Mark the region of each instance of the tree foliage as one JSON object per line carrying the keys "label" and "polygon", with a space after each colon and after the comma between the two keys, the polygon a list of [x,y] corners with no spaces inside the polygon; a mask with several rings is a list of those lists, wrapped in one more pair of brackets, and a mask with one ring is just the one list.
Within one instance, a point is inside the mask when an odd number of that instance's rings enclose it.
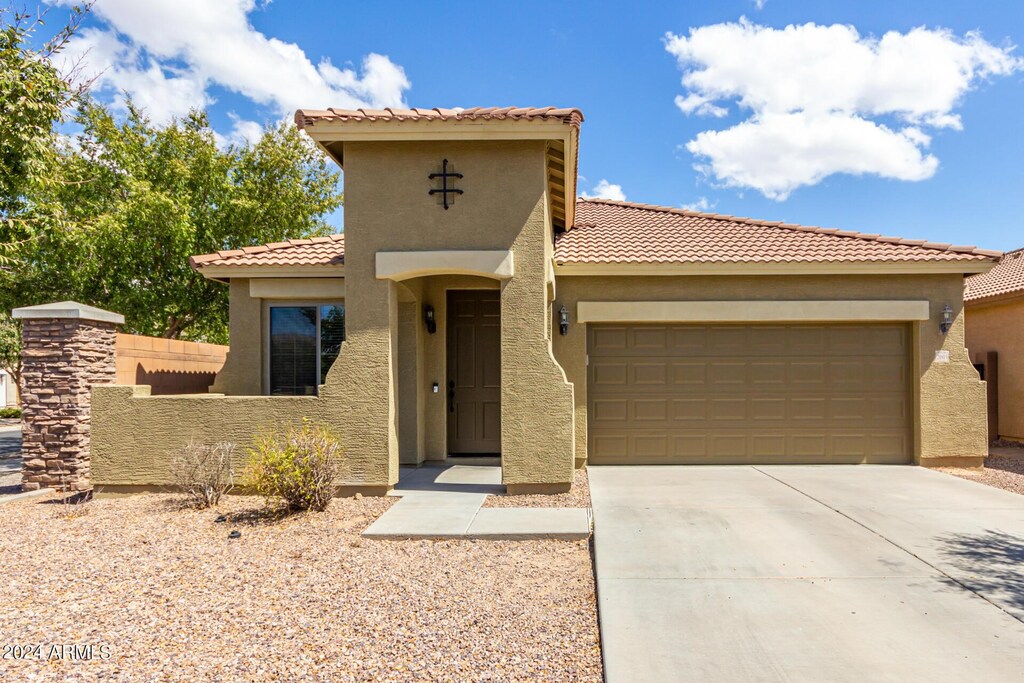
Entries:
{"label": "tree foliage", "polygon": [[204,279],[188,265],[189,256],[300,237],[327,234],[332,230],[325,217],[340,205],[339,177],[322,154],[294,127],[286,123],[268,129],[257,143],[221,148],[205,114],[197,111],[164,127],[155,126],[129,102],[127,117],[119,121],[105,106],[85,101],[75,121],[83,128],[74,144],[64,144],[57,152],[63,182],[52,186],[46,200],[64,207],[70,228],[37,239],[28,259],[22,289],[34,299],[75,299],[125,314],[127,328],[143,335],[225,341],[227,325],[227,299],[224,285]]}
{"label": "tree foliage", "polygon": [[14,247],[37,236],[41,230],[57,227],[60,221],[60,208],[39,203],[35,196],[38,191],[58,181],[52,163],[57,124],[64,120],[86,85],[73,83],[73,73],[62,73],[54,64],[54,59],[77,29],[87,8],[73,7],[67,23],[37,49],[30,45],[36,33],[45,26],[44,17],[31,15],[8,4],[0,8],[0,266],[8,267],[12,259],[11,252]]}
{"label": "tree foliage", "polygon": [[205,113],[196,111],[163,127],[154,124],[129,102],[124,117],[87,97],[88,83],[78,82],[75,65],[65,74],[53,63],[91,7],[72,8],[70,19],[37,49],[45,22],[9,5],[0,6],[0,366],[17,376],[20,341],[19,327],[7,314],[15,307],[71,299],[124,313],[126,331],[149,335],[220,342],[227,341],[227,288],[207,280],[188,266],[192,255],[330,233],[327,217],[342,204],[338,174],[309,139],[288,123],[267,128],[259,141],[227,146],[216,136]]}

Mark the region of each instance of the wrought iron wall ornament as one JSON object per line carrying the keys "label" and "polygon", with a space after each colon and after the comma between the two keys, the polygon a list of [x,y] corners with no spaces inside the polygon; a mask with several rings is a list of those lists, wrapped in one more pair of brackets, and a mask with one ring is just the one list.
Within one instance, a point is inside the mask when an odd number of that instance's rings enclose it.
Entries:
{"label": "wrought iron wall ornament", "polygon": [[453,196],[451,200],[448,196],[456,194],[461,195],[464,191],[454,187],[454,179],[462,179],[464,174],[448,171],[448,161],[445,157],[442,164],[442,171],[439,173],[429,173],[429,180],[441,179],[441,187],[428,190],[430,195],[441,194],[444,209],[447,210],[453,202]]}

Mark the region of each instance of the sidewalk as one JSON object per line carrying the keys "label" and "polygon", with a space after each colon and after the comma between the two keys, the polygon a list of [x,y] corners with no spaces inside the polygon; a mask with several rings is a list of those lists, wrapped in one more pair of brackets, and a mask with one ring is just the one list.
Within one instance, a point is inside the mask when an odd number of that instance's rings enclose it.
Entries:
{"label": "sidewalk", "polygon": [[502,540],[549,539],[574,540],[589,538],[591,525],[589,508],[482,508],[488,495],[503,493],[500,468],[495,466],[427,465],[419,468],[402,468],[399,483],[392,495],[402,498],[363,532],[363,537],[387,539],[430,538],[456,538]]}

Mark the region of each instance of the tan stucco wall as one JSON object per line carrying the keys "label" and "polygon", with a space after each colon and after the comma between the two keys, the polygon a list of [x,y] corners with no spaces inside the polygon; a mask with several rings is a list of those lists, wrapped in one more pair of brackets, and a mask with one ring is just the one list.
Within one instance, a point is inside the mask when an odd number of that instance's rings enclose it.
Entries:
{"label": "tan stucco wall", "polygon": [[999,436],[1017,440],[1024,440],[1024,297],[1016,300],[981,305],[975,304],[968,306],[966,314],[966,325],[967,345],[973,358],[991,351],[998,352],[998,414]]}
{"label": "tan stucco wall", "polygon": [[[981,458],[987,453],[985,389],[965,350],[962,308],[962,277],[958,275],[930,275],[922,276],[791,276],[769,277],[733,276],[653,277],[559,277],[555,310],[565,303],[570,312],[570,328],[568,336],[554,335],[554,351],[571,382],[575,384],[577,465],[585,459],[587,446],[586,397],[586,328],[576,320],[576,304],[580,301],[717,301],[886,300],[926,300],[930,302],[930,320],[913,324],[918,370],[916,383],[915,461],[925,464],[940,464],[939,458]],[[954,311],[955,325],[945,337],[939,331],[942,307],[948,302]],[[935,363],[936,350],[949,350],[949,364]]]}
{"label": "tan stucco wall", "polygon": [[[512,488],[535,484],[569,485],[572,478],[573,447],[572,388],[551,354],[544,258],[551,236],[546,199],[545,143],[540,141],[474,142],[348,143],[345,147],[346,197],[346,279],[348,340],[324,387],[323,398],[337,398],[351,442],[360,443],[365,457],[391,484],[398,479],[398,425],[393,378],[397,372],[395,283],[376,279],[375,260],[377,251],[508,250],[514,253],[515,277],[502,283],[502,459],[504,484]],[[443,157],[463,176],[458,185],[464,191],[446,211],[428,193],[428,174],[437,170]],[[425,457],[437,456],[439,422],[425,432]],[[424,414],[435,414],[443,393],[424,397]],[[424,385],[445,379],[426,359]],[[429,335],[424,357],[437,350],[436,335]]]}
{"label": "tan stucco wall", "polygon": [[261,300],[250,296],[250,285],[248,279],[235,278],[229,283],[229,349],[224,365],[210,389],[211,392],[233,395],[247,395],[254,396],[262,394],[263,356],[263,306]]}

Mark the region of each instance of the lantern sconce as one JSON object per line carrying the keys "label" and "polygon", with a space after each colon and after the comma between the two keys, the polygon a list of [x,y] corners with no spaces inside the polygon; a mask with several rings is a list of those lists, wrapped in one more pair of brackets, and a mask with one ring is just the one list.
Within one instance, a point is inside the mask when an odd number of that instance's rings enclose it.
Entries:
{"label": "lantern sconce", "polygon": [[953,311],[948,302],[944,307],[942,313],[942,320],[940,323],[940,329],[943,335],[947,334],[951,328],[953,323],[952,315]]}
{"label": "lantern sconce", "polygon": [[567,335],[569,326],[569,312],[565,305],[560,308],[559,315],[560,334],[563,336]]}
{"label": "lantern sconce", "polygon": [[424,306],[424,321],[429,334],[434,334],[436,331],[436,325],[434,308],[429,304]]}

